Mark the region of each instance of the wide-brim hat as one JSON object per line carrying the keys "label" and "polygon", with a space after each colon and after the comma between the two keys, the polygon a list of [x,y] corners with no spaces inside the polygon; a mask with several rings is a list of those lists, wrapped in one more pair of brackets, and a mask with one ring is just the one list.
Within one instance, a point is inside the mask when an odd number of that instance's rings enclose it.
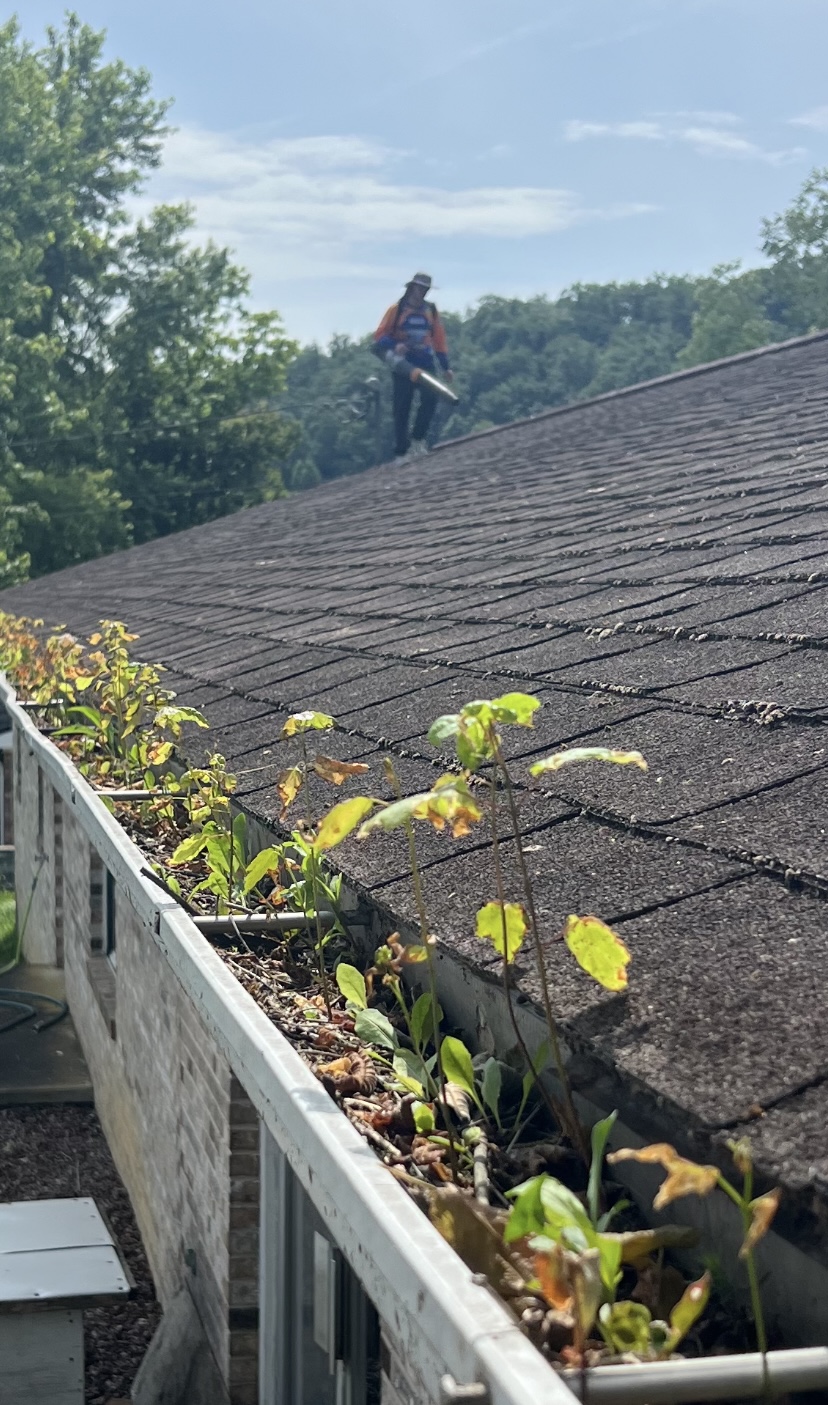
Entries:
{"label": "wide-brim hat", "polygon": [[428,291],[432,285],[432,280],[431,276],[424,272],[416,272],[413,276],[406,284],[407,289],[413,285],[421,286]]}

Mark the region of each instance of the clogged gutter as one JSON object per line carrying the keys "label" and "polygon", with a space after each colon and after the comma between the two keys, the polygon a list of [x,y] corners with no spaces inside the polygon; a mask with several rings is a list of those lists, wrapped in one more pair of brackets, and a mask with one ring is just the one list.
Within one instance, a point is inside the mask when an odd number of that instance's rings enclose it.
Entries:
{"label": "clogged gutter", "polygon": [[[147,798],[107,801],[145,854],[157,880],[194,915],[299,912],[303,930],[278,938],[237,930],[213,942],[229,969],[310,1065],[338,1104],[473,1271],[484,1274],[543,1353],[565,1367],[668,1359],[680,1345],[693,1353],[724,1347],[721,1315],[709,1307],[710,1275],[690,1283],[663,1259],[665,1248],[687,1246],[695,1236],[676,1225],[648,1231],[635,1223],[602,1168],[613,1117],[584,1130],[572,1100],[546,981],[540,935],[528,873],[520,902],[505,892],[498,848],[504,821],[523,857],[513,786],[500,741],[504,726],[530,726],[538,701],[521,693],[469,704],[454,716],[438,718],[428,735],[435,745],[454,744],[458,764],[427,792],[403,798],[389,760],[386,764],[392,802],[367,794],[343,801],[321,817],[292,818],[307,799],[306,779],[312,771],[333,786],[369,769],[309,751],[309,739],[334,729],[334,719],[312,710],[289,718],[283,732],[296,754],[277,782],[290,838],[251,855],[243,814],[232,815],[233,780],[216,754],[201,768],[174,766],[183,726],[207,727],[205,719],[162,688],[159,669],[131,659],[132,636],[119,624],[105,621],[83,646],[67,634],[43,640],[38,623],[0,615],[0,663],[42,726],[100,791],[141,790]],[[416,829],[425,822],[461,838],[474,825],[491,826],[494,897],[476,913],[476,934],[500,955],[505,1000],[514,1020],[515,1063],[477,1059],[446,1027],[437,996],[434,949],[417,858]],[[406,947],[393,935],[360,970],[339,906],[339,879],[324,867],[324,857],[354,830],[368,842],[397,827],[407,835],[420,927],[420,942]],[[748,1147],[733,1146],[739,1185],[658,1145],[629,1155],[662,1166],[667,1173],[657,1203],[725,1191],[743,1219],[745,1258],[760,1351],[767,1346],[752,1254],[776,1213],[777,1193],[754,1197]],[[590,915],[570,918],[563,936],[575,960],[606,989],[621,990],[627,984],[629,953],[612,930]],[[524,942],[535,949],[548,1028],[545,1048],[531,1055],[514,1016],[510,966]],[[557,753],[532,767],[536,775],[581,762],[647,767],[639,753],[584,749]],[[554,1102],[540,1076],[547,1062],[557,1074],[564,1097]]]}

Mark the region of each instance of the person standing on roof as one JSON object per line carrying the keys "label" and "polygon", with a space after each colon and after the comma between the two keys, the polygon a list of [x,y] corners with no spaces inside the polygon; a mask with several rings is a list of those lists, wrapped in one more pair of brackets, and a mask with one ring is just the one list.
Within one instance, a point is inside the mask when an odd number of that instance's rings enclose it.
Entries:
{"label": "person standing on roof", "polygon": [[[373,351],[383,359],[388,359],[388,354],[404,359],[411,367],[433,374],[439,365],[447,381],[451,382],[454,377],[449,365],[445,332],[435,305],[425,299],[433,281],[427,273],[417,272],[408,283],[403,297],[388,309],[374,335]],[[432,388],[405,375],[397,374],[392,376],[395,452],[398,460],[406,457],[410,449],[412,453],[427,453],[426,436],[436,408],[437,394]],[[409,439],[409,420],[415,392],[419,394],[419,402],[411,434]]]}

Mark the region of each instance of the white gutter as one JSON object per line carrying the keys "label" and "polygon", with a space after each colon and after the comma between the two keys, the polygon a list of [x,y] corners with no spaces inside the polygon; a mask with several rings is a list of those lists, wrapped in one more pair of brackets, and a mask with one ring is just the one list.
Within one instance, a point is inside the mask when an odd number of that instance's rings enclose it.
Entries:
{"label": "white gutter", "polygon": [[572,1393],[531,1344],[493,1291],[481,1285],[387,1171],[286,1039],[240,985],[182,908],[140,873],[147,862],[69,759],[35,727],[4,678],[0,675],[0,699],[56,791],[73,812],[119,886],[151,933],[324,1221],[332,1237],[377,1308],[402,1359],[412,1363],[434,1402],[439,1401],[441,1379],[449,1373],[458,1383],[484,1382],[494,1405],[572,1405]]}
{"label": "white gutter", "polygon": [[[0,699],[64,803],[71,805],[85,832],[162,951],[358,1279],[377,1308],[403,1361],[413,1365],[434,1403],[441,1399],[441,1381],[448,1375],[460,1384],[485,1383],[490,1405],[573,1405],[573,1394],[599,1405],[676,1405],[680,1402],[735,1399],[763,1394],[763,1364],[758,1354],[684,1361],[606,1366],[560,1376],[536,1351],[493,1291],[479,1283],[383,1166],[293,1048],[233,976],[184,910],[140,873],[146,859],[67,757],[39,732],[0,673]],[[828,1390],[828,1347],[817,1347],[768,1353],[769,1394],[774,1397],[795,1390]]]}

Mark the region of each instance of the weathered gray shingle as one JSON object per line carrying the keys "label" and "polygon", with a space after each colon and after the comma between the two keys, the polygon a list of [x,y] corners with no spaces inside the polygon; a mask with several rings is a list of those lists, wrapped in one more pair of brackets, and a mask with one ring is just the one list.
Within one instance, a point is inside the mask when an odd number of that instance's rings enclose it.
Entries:
{"label": "weathered gray shingle", "polygon": [[[828,1004],[828,732],[828,339],[821,335],[455,442],[404,468],[383,467],[5,592],[1,607],[90,630],[101,616],[120,617],[142,636],[138,652],[168,664],[181,696],[198,702],[216,724],[214,741],[242,774],[240,793],[251,813],[273,822],[279,810],[272,782],[287,753],[277,734],[286,712],[319,704],[342,721],[329,750],[375,762],[389,745],[407,787],[427,785],[444,762],[424,740],[431,719],[467,700],[516,687],[535,690],[545,703],[536,730],[509,738],[513,758],[576,739],[642,749],[651,763],[648,775],[598,767],[566,772],[541,786],[527,783],[526,762],[514,761],[529,825],[560,1014],[575,1041],[664,1104],[680,1106],[686,1127],[702,1130],[745,1117],[751,1103],[775,1106],[759,1137],[765,1167],[802,1184],[811,1141],[796,1133],[798,1105],[823,1130],[828,1120],[828,1042],[807,1031]],[[432,832],[422,842],[434,927],[461,960],[485,972],[488,953],[473,935],[473,908],[489,898],[485,831],[456,847]],[[572,905],[620,918],[634,955],[628,996],[608,998],[576,970],[554,931]],[[395,918],[409,918],[404,844],[391,837],[371,846],[349,841],[340,851],[343,870]],[[521,897],[508,844],[504,850],[511,897]],[[521,968],[525,993],[537,994],[530,961]],[[362,777],[335,797],[367,788]],[[805,890],[786,892],[785,873]]]}

